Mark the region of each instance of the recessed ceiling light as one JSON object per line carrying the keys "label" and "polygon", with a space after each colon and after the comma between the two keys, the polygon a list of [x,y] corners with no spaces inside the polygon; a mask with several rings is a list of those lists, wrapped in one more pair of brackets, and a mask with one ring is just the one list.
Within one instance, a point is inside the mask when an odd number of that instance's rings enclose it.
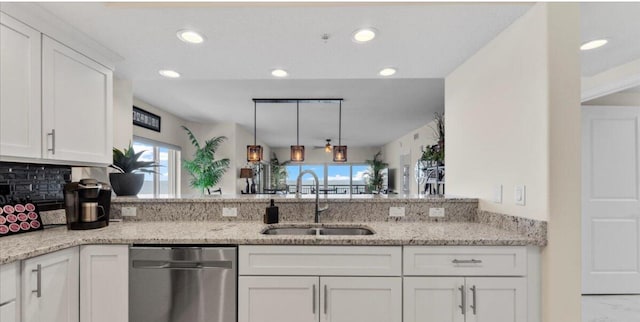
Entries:
{"label": "recessed ceiling light", "polygon": [[197,44],[204,42],[204,36],[203,36],[197,32],[190,30],[179,30],[177,33],[177,37],[181,40],[188,43]]}
{"label": "recessed ceiling light", "polygon": [[169,78],[178,78],[181,76],[178,72],[171,70],[159,70],[159,74],[162,76]]}
{"label": "recessed ceiling light", "polygon": [[381,71],[380,69],[379,75],[384,76],[391,76],[395,74],[397,70],[394,68],[389,67],[385,68],[384,67]]}
{"label": "recessed ceiling light", "polygon": [[353,33],[353,41],[357,42],[358,43],[365,43],[370,41],[374,39],[376,36],[377,31],[373,28],[365,28],[357,30]]}
{"label": "recessed ceiling light", "polygon": [[288,76],[288,72],[286,70],[280,69],[275,69],[270,73],[275,77],[284,77]]}
{"label": "recessed ceiling light", "polygon": [[580,49],[584,51],[587,50],[595,49],[603,46],[608,43],[608,40],[604,39],[599,39],[595,40],[589,41],[581,45]]}

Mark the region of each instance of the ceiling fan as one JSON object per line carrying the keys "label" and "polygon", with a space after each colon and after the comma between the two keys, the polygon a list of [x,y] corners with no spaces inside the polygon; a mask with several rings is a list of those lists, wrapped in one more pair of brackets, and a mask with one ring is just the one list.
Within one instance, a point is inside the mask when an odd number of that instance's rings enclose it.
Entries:
{"label": "ceiling fan", "polygon": [[331,139],[326,139],[326,143],[327,142],[324,146],[315,146],[312,148],[317,149],[323,149],[328,153],[332,152],[332,150]]}

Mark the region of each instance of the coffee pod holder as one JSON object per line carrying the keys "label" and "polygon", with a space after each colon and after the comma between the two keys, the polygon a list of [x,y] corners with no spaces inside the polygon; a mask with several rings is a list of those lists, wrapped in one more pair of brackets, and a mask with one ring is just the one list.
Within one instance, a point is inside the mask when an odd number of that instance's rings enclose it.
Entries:
{"label": "coffee pod holder", "polygon": [[41,230],[43,229],[43,223],[36,204],[27,199],[13,200],[14,199],[7,200],[4,196],[0,196],[0,237]]}

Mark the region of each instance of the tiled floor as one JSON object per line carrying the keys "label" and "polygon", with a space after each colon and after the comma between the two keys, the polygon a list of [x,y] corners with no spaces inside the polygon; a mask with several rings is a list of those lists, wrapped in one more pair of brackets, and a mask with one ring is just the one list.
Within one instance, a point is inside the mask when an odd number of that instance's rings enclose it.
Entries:
{"label": "tiled floor", "polygon": [[586,295],[582,297],[582,322],[640,322],[640,295]]}

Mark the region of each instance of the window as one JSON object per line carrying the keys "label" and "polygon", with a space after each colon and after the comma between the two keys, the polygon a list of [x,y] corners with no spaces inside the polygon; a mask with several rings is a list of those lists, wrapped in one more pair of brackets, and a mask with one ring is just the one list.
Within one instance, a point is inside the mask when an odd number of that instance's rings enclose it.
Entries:
{"label": "window", "polygon": [[140,195],[180,195],[180,181],[181,153],[180,148],[167,144],[139,137],[134,137],[133,146],[135,152],[145,151],[140,158],[141,161],[154,161],[162,166],[156,168],[156,173],[145,173],[145,180]]}
{"label": "window", "polygon": [[[308,169],[314,171],[319,177],[320,192],[327,194],[359,194],[370,193],[367,189],[367,174],[370,168],[365,164],[344,164],[326,163],[328,164],[292,165],[286,166],[287,172],[287,177],[286,181],[289,193],[296,193],[296,180],[300,172]],[[302,182],[302,194],[313,193],[315,186],[310,175],[304,175]]]}

